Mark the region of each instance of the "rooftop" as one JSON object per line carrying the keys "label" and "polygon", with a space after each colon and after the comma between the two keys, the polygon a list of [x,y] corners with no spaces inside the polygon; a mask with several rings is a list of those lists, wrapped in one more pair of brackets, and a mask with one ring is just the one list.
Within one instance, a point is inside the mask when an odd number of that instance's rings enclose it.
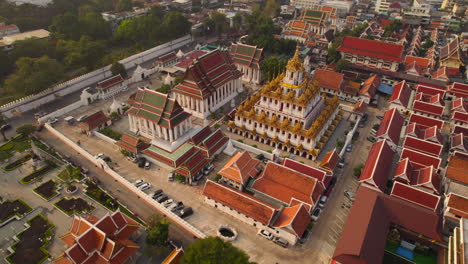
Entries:
{"label": "rooftop", "polygon": [[338,51],[354,53],[360,55],[390,60],[398,62],[402,62],[403,46],[379,41],[363,39],[354,37],[345,36],[342,45],[338,49]]}

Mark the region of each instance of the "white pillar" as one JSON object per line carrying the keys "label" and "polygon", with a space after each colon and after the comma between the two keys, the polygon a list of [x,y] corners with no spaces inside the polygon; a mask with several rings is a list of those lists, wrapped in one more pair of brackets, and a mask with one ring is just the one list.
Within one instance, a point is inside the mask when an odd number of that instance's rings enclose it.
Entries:
{"label": "white pillar", "polygon": [[173,129],[168,128],[170,129],[168,129],[169,134],[169,138],[171,142],[174,140],[173,133]]}
{"label": "white pillar", "polygon": [[164,136],[164,138],[167,142],[168,138],[168,132],[167,128],[162,128],[163,130]]}

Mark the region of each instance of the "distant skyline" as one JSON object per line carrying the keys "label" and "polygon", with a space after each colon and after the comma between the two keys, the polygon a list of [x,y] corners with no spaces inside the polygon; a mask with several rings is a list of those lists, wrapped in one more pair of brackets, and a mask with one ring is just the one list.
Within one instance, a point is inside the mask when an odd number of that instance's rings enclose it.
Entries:
{"label": "distant skyline", "polygon": [[53,1],[51,0],[8,0],[6,1],[12,2],[17,4],[30,3],[32,4],[44,6]]}

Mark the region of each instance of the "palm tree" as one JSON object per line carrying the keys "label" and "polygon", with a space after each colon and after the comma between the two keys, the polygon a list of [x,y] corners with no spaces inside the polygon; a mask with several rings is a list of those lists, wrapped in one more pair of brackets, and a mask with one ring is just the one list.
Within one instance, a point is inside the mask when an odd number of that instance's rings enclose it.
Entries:
{"label": "palm tree", "polygon": [[5,116],[2,114],[0,114],[0,132],[3,137],[4,142],[5,141],[9,140],[6,137],[5,132],[5,128],[3,127],[6,123],[7,125],[7,120]]}

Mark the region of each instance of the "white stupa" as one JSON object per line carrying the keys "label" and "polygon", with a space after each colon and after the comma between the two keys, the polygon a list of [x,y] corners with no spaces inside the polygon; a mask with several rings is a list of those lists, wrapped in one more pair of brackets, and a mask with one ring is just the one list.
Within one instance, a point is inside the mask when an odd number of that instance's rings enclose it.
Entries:
{"label": "white stupa", "polygon": [[223,153],[227,155],[232,156],[237,152],[239,151],[233,146],[232,139],[229,139],[226,147],[223,151]]}
{"label": "white stupa", "polygon": [[180,58],[184,56],[184,54],[179,48],[179,50],[176,54],[177,57]]}
{"label": "white stupa", "polygon": [[122,104],[114,98],[112,103],[109,108],[110,113],[116,112],[120,114],[122,113]]}
{"label": "white stupa", "polygon": [[168,73],[166,76],[166,78],[164,80],[164,84],[166,84],[170,85],[174,82],[175,78],[173,77]]}

